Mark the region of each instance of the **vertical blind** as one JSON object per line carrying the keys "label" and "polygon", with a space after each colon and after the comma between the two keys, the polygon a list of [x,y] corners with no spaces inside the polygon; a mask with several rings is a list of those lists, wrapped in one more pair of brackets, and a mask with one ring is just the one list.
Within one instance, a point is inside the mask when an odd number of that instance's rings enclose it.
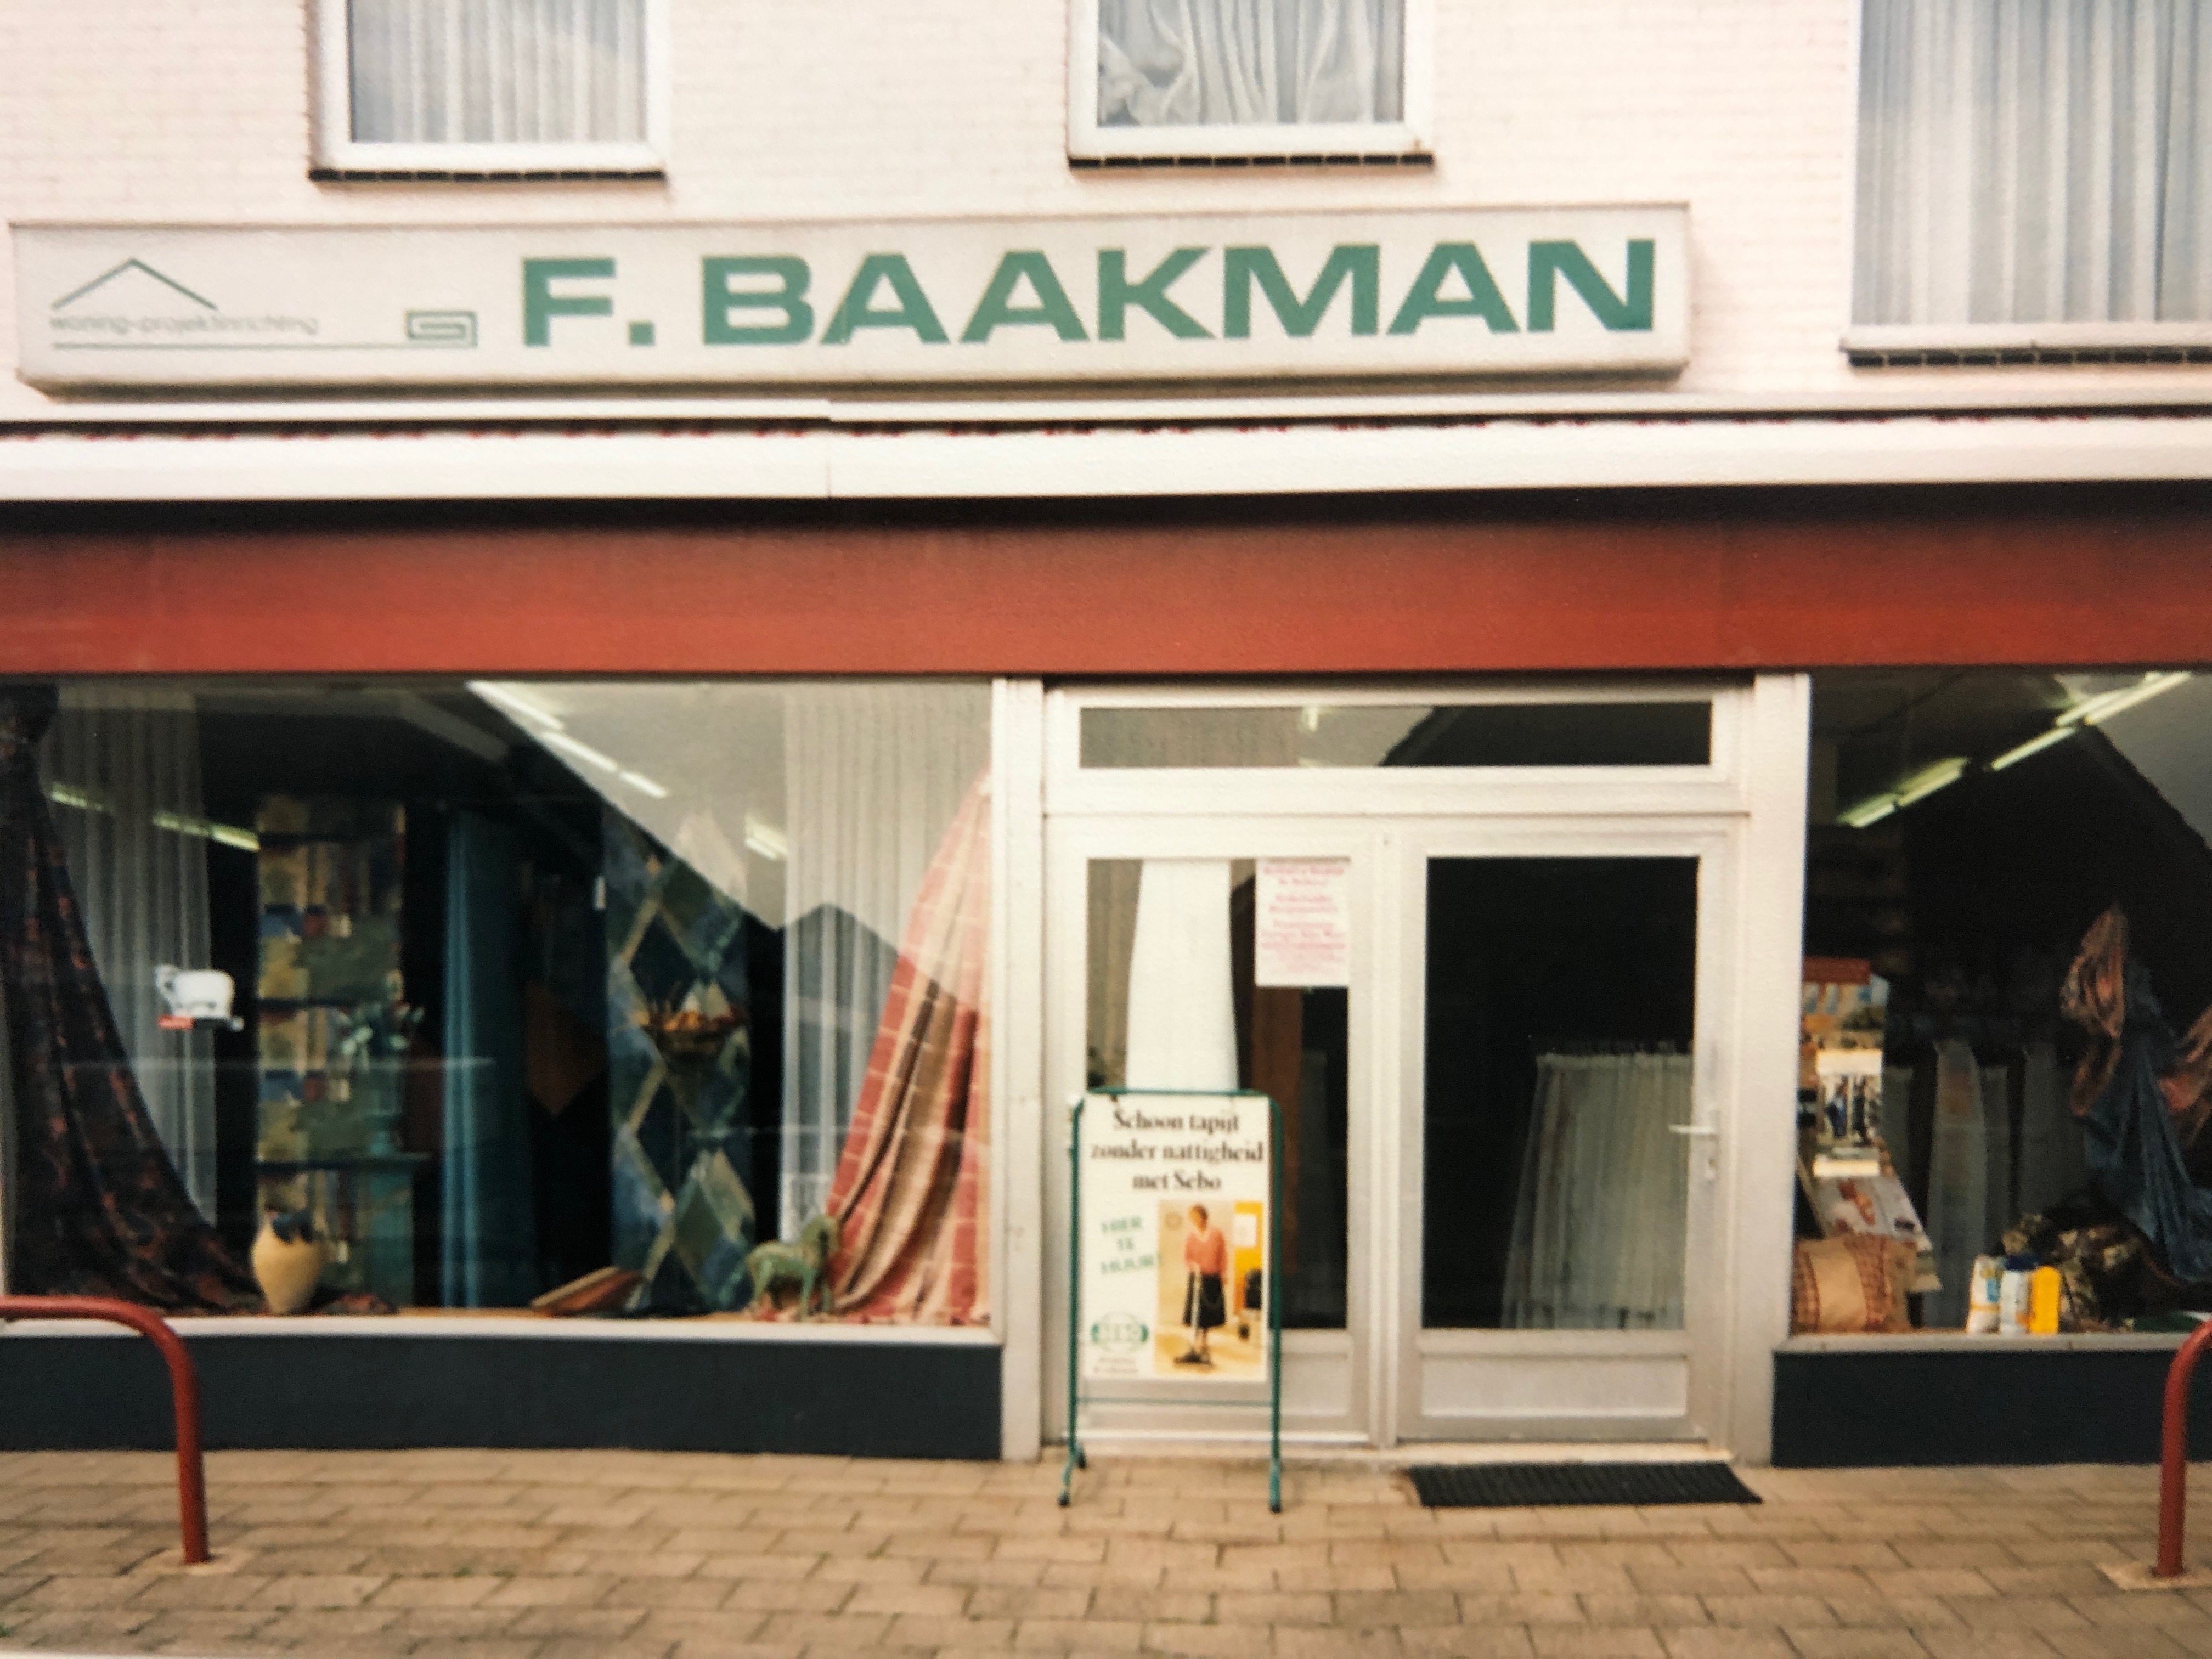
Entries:
{"label": "vertical blind", "polygon": [[526,144],[641,142],[645,137],[644,0],[349,0],[349,31],[352,137],[364,143]]}
{"label": "vertical blind", "polygon": [[2212,0],[1864,0],[1854,316],[1862,324],[2212,320]]}
{"label": "vertical blind", "polygon": [[1404,0],[1099,0],[1099,125],[1112,126],[1369,124],[1401,120]]}

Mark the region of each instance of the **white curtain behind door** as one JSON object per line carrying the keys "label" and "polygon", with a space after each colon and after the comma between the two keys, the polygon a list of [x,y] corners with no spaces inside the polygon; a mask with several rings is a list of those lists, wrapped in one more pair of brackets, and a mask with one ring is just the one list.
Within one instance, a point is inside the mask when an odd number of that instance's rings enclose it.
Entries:
{"label": "white curtain behind door", "polygon": [[1862,58],[1859,184],[1854,317],[1864,324],[2212,320],[2212,0],[1865,0]]}
{"label": "white curtain behind door", "polygon": [[1107,126],[1364,124],[1397,121],[1402,118],[1403,0],[1099,0],[1099,125]]}
{"label": "white curtain behind door", "polygon": [[1534,1114],[1524,1152],[1505,1279],[1503,1322],[1508,1328],[1558,1329],[1675,1329],[1682,1321],[1689,1155],[1672,1127],[1691,1121],[1692,1060],[1687,1055],[1623,1054],[1540,1056]]}
{"label": "white curtain behind door", "polygon": [[1232,868],[1226,860],[1146,860],[1142,865],[1132,945],[1127,1001],[1126,1082],[1129,1087],[1229,1091],[1238,1086],[1230,922]]}
{"label": "white curtain behind door", "polygon": [[156,822],[204,823],[198,724],[190,695],[94,687],[64,689],[41,763],[94,961],[151,1119],[189,1194],[206,1218],[216,1215],[215,1073],[208,1033],[163,1031],[157,1024],[164,1006],[154,979],[157,966],[209,967],[208,842]]}

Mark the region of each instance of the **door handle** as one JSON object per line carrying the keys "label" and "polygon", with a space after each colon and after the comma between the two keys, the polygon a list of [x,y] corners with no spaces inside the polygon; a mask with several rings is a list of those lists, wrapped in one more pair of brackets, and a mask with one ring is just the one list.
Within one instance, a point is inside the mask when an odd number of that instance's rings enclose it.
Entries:
{"label": "door handle", "polygon": [[1688,1137],[1711,1139],[1718,1139],[1722,1131],[1717,1127],[1700,1125],[1674,1125],[1669,1127],[1671,1133]]}

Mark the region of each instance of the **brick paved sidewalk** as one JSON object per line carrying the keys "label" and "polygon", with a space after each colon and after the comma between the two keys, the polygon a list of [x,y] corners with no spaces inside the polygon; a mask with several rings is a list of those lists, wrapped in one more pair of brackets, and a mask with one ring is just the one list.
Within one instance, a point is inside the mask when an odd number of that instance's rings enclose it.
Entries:
{"label": "brick paved sidewalk", "polygon": [[[1070,1511],[1054,1504],[1055,1468],[611,1453],[423,1451],[381,1454],[219,1454],[210,1459],[216,1566],[178,1568],[171,1460],[155,1455],[0,1455],[0,1648],[201,1654],[428,1655],[479,1659],[838,1654],[888,1647],[946,1655],[1018,1650],[1212,1655],[1648,1656],[1653,1659],[1948,1656],[2212,1656],[2212,1592],[2118,1593],[2095,1564],[2150,1557],[2156,1478],[2150,1469],[1752,1472],[1761,1507],[1437,1512],[1418,1508],[1401,1475],[1357,1463],[1292,1469],[1283,1516],[1269,1516],[1259,1468],[1182,1460],[1097,1462]],[[2212,1513],[2199,1526],[2212,1559]]]}

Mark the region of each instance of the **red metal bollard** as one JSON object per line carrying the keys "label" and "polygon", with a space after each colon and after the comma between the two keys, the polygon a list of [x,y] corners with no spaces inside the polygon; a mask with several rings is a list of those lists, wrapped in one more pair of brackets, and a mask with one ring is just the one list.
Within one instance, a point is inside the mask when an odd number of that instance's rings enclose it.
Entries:
{"label": "red metal bollard", "polygon": [[2172,1578],[2183,1573],[2187,1470],[2187,1415],[2191,1377],[2197,1360],[2212,1339],[2212,1321],[2206,1321],[2185,1340],[2169,1366],[2163,1407],[2158,1559],[2153,1573],[2159,1578]]}
{"label": "red metal bollard", "polygon": [[199,1400],[196,1371],[188,1351],[172,1327],[158,1314],[140,1306],[106,1297],[0,1296],[0,1319],[94,1320],[118,1323],[137,1331],[155,1343],[168,1369],[172,1384],[178,1464],[183,1559],[188,1565],[204,1564],[210,1560]]}

